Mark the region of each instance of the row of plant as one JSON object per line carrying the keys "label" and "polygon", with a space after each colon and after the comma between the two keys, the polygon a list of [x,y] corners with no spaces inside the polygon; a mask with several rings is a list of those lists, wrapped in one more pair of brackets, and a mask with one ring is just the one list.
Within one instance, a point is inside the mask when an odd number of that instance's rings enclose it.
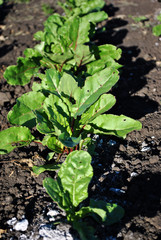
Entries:
{"label": "row of plant", "polygon": [[[124,210],[116,204],[107,203],[101,200],[90,199],[89,206],[84,206],[82,202],[88,197],[88,186],[93,175],[90,151],[92,144],[92,134],[115,135],[124,139],[129,132],[141,129],[141,123],[123,115],[119,116],[105,113],[112,108],[116,102],[115,97],[109,92],[119,79],[119,72],[118,70],[121,66],[117,62],[121,56],[121,50],[112,45],[108,44],[99,46],[92,40],[96,31],[101,30],[96,27],[97,23],[107,19],[107,14],[101,10],[105,4],[103,0],[66,0],[65,4],[60,4],[63,8],[65,12],[65,17],[58,14],[51,15],[44,24],[44,31],[40,31],[35,34],[35,39],[40,42],[33,49],[29,48],[24,51],[25,57],[19,57],[16,65],[7,67],[4,76],[9,84],[18,85],[24,85],[30,82],[31,78],[34,79],[32,90],[18,98],[16,103],[13,108],[8,114],[8,120],[14,126],[0,132],[0,154],[5,154],[10,152],[15,148],[29,145],[32,141],[40,143],[51,150],[48,156],[48,160],[52,159],[55,151],[59,159],[63,153],[67,159],[61,164],[57,161],[51,164],[46,164],[42,166],[34,166],[33,171],[37,174],[47,170],[58,171],[57,179],[45,178],[43,184],[47,192],[54,201],[58,203],[59,207],[66,211],[67,219],[78,232],[81,239],[96,239],[93,227],[88,225],[86,221],[87,216],[93,217],[96,221],[105,225],[113,224],[122,218],[124,214]],[[35,129],[43,136],[38,139],[31,133],[31,129]]]}

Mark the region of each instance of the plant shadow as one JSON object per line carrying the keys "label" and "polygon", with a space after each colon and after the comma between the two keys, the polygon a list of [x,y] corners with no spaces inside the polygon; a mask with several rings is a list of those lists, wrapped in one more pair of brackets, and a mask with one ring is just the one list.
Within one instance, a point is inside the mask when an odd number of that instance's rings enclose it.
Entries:
{"label": "plant shadow", "polygon": [[[98,45],[107,44],[112,44],[122,49],[122,55],[119,63],[123,66],[120,70],[120,79],[117,85],[112,89],[112,93],[116,96],[117,102],[114,108],[109,112],[115,114],[124,114],[135,119],[139,119],[149,113],[152,113],[158,110],[159,104],[155,101],[149,98],[142,90],[145,86],[146,88],[147,80],[146,75],[153,69],[156,67],[155,61],[151,60],[148,61],[143,58],[139,57],[141,51],[138,46],[124,46],[124,40],[128,33],[128,28],[126,27],[129,22],[116,16],[116,17],[112,18],[115,14],[119,9],[111,4],[110,5],[106,5],[104,9],[110,17],[107,23],[104,27],[105,27],[105,31],[96,35],[95,39]],[[140,91],[140,93],[136,92]]]}

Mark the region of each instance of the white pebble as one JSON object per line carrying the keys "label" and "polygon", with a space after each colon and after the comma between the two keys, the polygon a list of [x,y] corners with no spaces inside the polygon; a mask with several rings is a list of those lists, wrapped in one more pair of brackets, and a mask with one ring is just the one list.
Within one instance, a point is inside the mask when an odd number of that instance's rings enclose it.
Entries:
{"label": "white pebble", "polygon": [[15,229],[17,231],[26,231],[28,227],[28,225],[29,223],[27,219],[23,219],[19,221],[14,225],[13,229]]}

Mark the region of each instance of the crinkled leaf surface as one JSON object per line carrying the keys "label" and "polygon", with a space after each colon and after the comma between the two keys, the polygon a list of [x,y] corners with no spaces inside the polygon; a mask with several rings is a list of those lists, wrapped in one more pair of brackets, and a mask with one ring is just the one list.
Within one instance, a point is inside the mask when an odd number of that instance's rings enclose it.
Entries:
{"label": "crinkled leaf surface", "polygon": [[31,141],[35,139],[34,138],[31,134],[30,130],[26,127],[12,127],[0,132],[0,154],[6,154],[10,152],[14,149],[18,147],[22,147],[27,145],[30,144]]}
{"label": "crinkled leaf surface", "polygon": [[87,21],[95,23],[98,23],[102,21],[107,19],[108,17],[107,13],[103,11],[98,11],[100,12],[93,12],[88,14],[84,16],[83,17],[84,20]]}
{"label": "crinkled leaf surface", "polygon": [[55,152],[60,153],[62,153],[64,148],[64,145],[56,138],[58,137],[52,136],[51,136],[47,138],[47,141],[43,141],[43,145],[45,145],[50,149]]}
{"label": "crinkled leaf surface", "polygon": [[19,57],[17,63],[17,65],[8,66],[4,74],[4,78],[6,79],[9,84],[16,85],[24,85],[30,82],[31,77],[36,73],[37,73],[40,67],[40,60],[42,59],[42,55],[40,54],[38,55],[36,51],[37,56],[32,56],[32,58],[25,58]]}
{"label": "crinkled leaf surface", "polygon": [[90,107],[86,112],[82,114],[80,121],[80,124],[84,125],[93,120],[101,114],[109,110],[116,102],[116,100],[114,96],[110,94],[104,94],[102,95],[101,95],[99,99],[92,105]]}
{"label": "crinkled leaf surface", "polygon": [[122,51],[121,49],[114,46],[115,45],[108,44],[104,44],[106,45],[102,45],[98,46],[99,51],[99,55],[101,59],[107,59],[105,58],[110,57],[116,60],[119,60],[121,56]]}
{"label": "crinkled leaf surface", "polygon": [[37,125],[36,127],[39,132],[43,134],[50,134],[55,132],[55,129],[52,123],[51,124],[51,120],[50,122],[47,115],[44,111],[40,111],[40,110],[38,111],[34,111],[34,112],[36,119]]}
{"label": "crinkled leaf surface", "polygon": [[89,63],[87,62],[91,62],[95,60],[95,57],[92,50],[91,50],[89,46],[81,44],[78,44],[76,50],[75,49],[74,59],[78,67],[79,66]]}
{"label": "crinkled leaf surface", "polygon": [[75,151],[69,154],[66,160],[62,165],[60,170],[59,171],[58,176],[60,177],[61,181],[64,191],[65,191],[69,192],[70,198],[71,201],[73,206],[77,207],[79,204],[81,202],[88,197],[88,186],[90,182],[93,175],[93,170],[91,164],[91,157],[87,152],[80,150],[82,151]]}
{"label": "crinkled leaf surface", "polygon": [[105,5],[105,1],[101,0],[92,0],[84,1],[83,4],[81,0],[76,0],[76,6],[80,6],[82,10],[83,13],[85,14],[92,11],[97,11],[101,9]]}
{"label": "crinkled leaf surface", "polygon": [[26,126],[30,128],[34,127],[36,124],[36,119],[33,110],[40,109],[45,98],[45,97],[42,93],[38,92],[29,92],[25,94],[23,94],[19,99],[18,97],[17,102],[14,106],[12,110],[8,113],[8,119],[11,124],[16,125],[22,125]]}
{"label": "crinkled leaf surface", "polygon": [[84,129],[88,131],[93,133],[98,134],[116,135],[116,136],[125,138],[128,133],[134,130],[140,130],[142,126],[140,122],[131,118],[127,117],[123,115],[118,116],[110,114],[105,114],[101,115],[96,118],[87,125],[86,125]]}
{"label": "crinkled leaf surface", "polygon": [[51,95],[45,100],[44,105],[45,112],[47,113],[49,119],[52,123],[55,129],[55,131],[58,136],[62,133],[67,133],[71,134],[71,129],[69,123],[69,118],[70,114],[67,106],[62,100],[62,99],[55,95]]}
{"label": "crinkled leaf surface", "polygon": [[77,109],[75,114],[74,117],[75,118],[80,115],[84,113],[86,109],[90,107],[102,94],[109,91],[115,84],[118,80],[119,79],[118,72],[117,70],[113,70],[112,68],[108,68],[96,73],[92,76],[91,76],[86,79],[84,87],[81,89],[79,88],[75,91],[74,96],[76,103]]}
{"label": "crinkled leaf surface", "polygon": [[57,71],[53,69],[49,69],[47,70],[46,71],[46,83],[48,86],[51,92],[53,92],[53,91],[57,93],[59,97],[60,94],[60,90],[59,92],[58,88],[61,76],[58,72],[59,71]]}
{"label": "crinkled leaf surface", "polygon": [[67,95],[69,99],[70,98],[74,96],[74,93],[78,87],[78,84],[74,78],[69,74],[65,72],[64,72],[62,76],[59,84],[58,91],[61,92],[61,96],[62,94],[67,97]]}

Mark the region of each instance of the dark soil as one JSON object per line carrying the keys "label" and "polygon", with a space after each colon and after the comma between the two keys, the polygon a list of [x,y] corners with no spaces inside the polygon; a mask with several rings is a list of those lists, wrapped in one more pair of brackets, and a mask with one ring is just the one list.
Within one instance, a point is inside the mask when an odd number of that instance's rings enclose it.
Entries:
{"label": "dark soil", "polygon": [[[161,148],[160,144],[161,128],[160,108],[161,72],[161,39],[152,35],[152,28],[157,22],[156,17],[161,11],[161,3],[155,0],[108,0],[105,9],[109,15],[108,21],[103,23],[106,27],[106,31],[96,37],[99,44],[110,43],[121,48],[123,53],[120,62],[123,66],[119,83],[113,92],[118,102],[111,112],[118,114],[123,114],[141,121],[143,125],[142,130],[130,133],[125,140],[109,137],[101,136],[97,139],[96,154],[93,158],[94,177],[90,186],[90,197],[118,203],[125,209],[125,216],[120,222],[109,227],[96,226],[96,233],[100,240],[114,239],[136,240],[144,240],[161,239],[161,193],[160,189],[161,183],[161,162],[159,158]],[[51,209],[59,209],[51,201],[42,186],[42,181],[47,174],[41,174],[38,178],[31,173],[31,165],[43,164],[46,150],[36,145],[32,145],[0,157],[0,239],[44,239],[38,235],[40,224],[50,223],[46,212]],[[7,120],[7,114],[14,104],[17,98],[30,89],[30,84],[23,87],[16,87],[8,85],[2,76],[6,67],[12,64],[16,64],[17,57],[22,56],[25,49],[34,46],[33,33],[43,29],[43,23],[46,18],[41,8],[42,0],[31,0],[29,4],[15,4],[9,3],[0,8],[0,108],[1,112],[0,119],[0,130],[4,130],[10,126]],[[22,219],[23,215],[30,222],[27,231],[23,232],[14,230],[7,224],[8,220],[13,218]],[[78,236],[72,232],[67,224],[55,228],[67,233],[71,232],[74,240]],[[146,16],[148,21],[136,23],[131,16],[136,17],[141,15]],[[48,0],[44,3],[49,3],[57,12],[61,13],[54,0]],[[73,239],[67,236],[61,239]],[[22,238],[23,234],[27,238]],[[123,190],[118,192],[116,189]]]}

